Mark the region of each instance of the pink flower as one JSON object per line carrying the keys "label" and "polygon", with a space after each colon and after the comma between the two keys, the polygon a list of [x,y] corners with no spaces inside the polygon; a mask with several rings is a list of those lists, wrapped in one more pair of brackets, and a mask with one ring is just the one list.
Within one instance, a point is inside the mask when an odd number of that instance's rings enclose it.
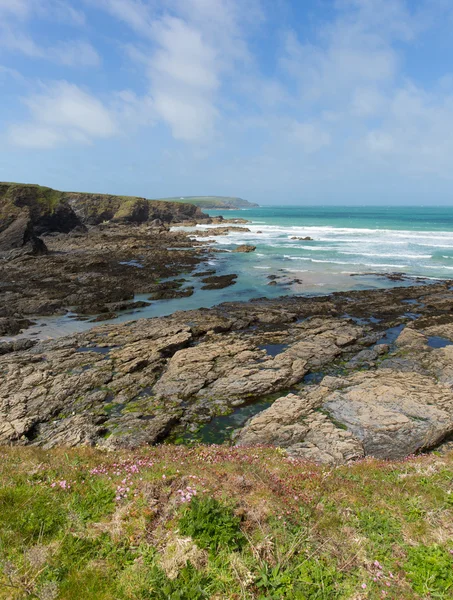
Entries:
{"label": "pink flower", "polygon": [[367,584],[365,583],[364,582],[361,586],[363,590],[364,588],[364,591],[367,587]]}

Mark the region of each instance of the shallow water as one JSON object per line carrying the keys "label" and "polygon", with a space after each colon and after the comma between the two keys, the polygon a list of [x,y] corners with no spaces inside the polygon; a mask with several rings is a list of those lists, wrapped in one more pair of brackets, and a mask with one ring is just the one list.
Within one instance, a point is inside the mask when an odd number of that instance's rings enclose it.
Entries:
{"label": "shallow water", "polygon": [[428,337],[428,346],[435,349],[445,348],[445,347],[453,345],[453,342],[445,338],[437,336],[432,336]]}
{"label": "shallow water", "polygon": [[[237,273],[238,279],[234,285],[222,290],[201,290],[202,284],[199,278],[187,273],[185,286],[195,286],[194,294],[188,298],[154,301],[147,307],[132,311],[126,311],[110,322],[121,322],[142,318],[165,316],[177,311],[210,307],[224,302],[245,301],[260,297],[273,298],[290,295],[322,295],[337,291],[376,289],[413,285],[415,280],[392,281],[382,275],[392,272],[404,272],[413,277],[423,277],[427,281],[453,277],[453,208],[427,208],[267,207],[237,211],[223,211],[224,217],[249,219],[251,223],[243,226],[250,228],[251,232],[233,231],[227,236],[215,236],[211,241],[219,248],[228,252],[215,255],[200,265],[198,271],[215,269],[217,275]],[[74,319],[74,314],[64,316],[39,318],[36,325],[25,332],[22,336],[46,339],[83,331],[102,324]],[[251,253],[230,253],[239,244],[251,244],[256,246],[256,251]],[[129,262],[131,268],[142,268],[141,262],[137,260]],[[190,229],[195,237],[199,229],[210,229],[209,225]],[[291,238],[310,236],[314,241],[291,240]],[[137,295],[135,300],[148,300],[148,295]],[[277,277],[277,285],[268,285],[273,280],[268,277]],[[208,211],[214,216],[220,211]]]}

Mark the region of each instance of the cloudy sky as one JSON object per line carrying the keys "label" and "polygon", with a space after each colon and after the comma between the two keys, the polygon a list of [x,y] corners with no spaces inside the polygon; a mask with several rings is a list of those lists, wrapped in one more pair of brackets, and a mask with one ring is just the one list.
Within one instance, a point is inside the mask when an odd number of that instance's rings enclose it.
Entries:
{"label": "cloudy sky", "polygon": [[32,182],[67,190],[93,191],[156,197],[180,195],[236,195],[265,204],[453,204],[453,2],[449,0],[0,0],[0,180]]}

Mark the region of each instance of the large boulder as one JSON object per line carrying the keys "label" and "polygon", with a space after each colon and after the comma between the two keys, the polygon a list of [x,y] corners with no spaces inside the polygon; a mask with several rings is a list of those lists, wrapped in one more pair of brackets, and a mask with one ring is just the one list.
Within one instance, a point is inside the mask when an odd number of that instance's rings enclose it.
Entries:
{"label": "large boulder", "polygon": [[453,393],[449,387],[437,383],[430,377],[415,373],[403,373],[385,369],[381,369],[374,373],[357,373],[345,382],[345,387],[326,394],[323,407],[335,421],[342,423],[363,445],[366,455],[388,459],[398,459],[435,446],[453,431]]}
{"label": "large boulder", "polygon": [[290,454],[325,462],[341,462],[364,455],[385,459],[399,459],[433,447],[453,432],[453,392],[449,386],[438,383],[431,377],[417,373],[400,372],[389,369],[379,369],[374,372],[358,372],[346,378],[334,377],[325,377],[320,385],[297,396],[291,395],[277,400],[270,408],[251,419],[243,430],[238,433],[237,443],[241,445],[271,444],[285,447]]}
{"label": "large boulder", "polygon": [[26,254],[35,255],[46,254],[47,250],[46,243],[35,234],[32,222],[26,213],[19,215],[17,219],[13,220],[4,230],[0,232],[0,252],[11,252],[14,256],[19,254],[21,255]]}

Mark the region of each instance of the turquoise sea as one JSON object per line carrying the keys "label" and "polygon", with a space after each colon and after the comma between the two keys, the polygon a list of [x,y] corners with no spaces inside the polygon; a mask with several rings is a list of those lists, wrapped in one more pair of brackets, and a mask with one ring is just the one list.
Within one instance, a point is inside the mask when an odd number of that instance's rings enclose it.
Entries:
{"label": "turquoise sea", "polygon": [[[274,298],[291,294],[304,295],[318,295],[342,290],[383,288],[411,284],[411,280],[391,281],[384,275],[396,272],[429,280],[453,278],[453,207],[297,207],[273,206],[234,211],[208,211],[213,217],[221,214],[226,218],[245,218],[251,222],[245,226],[251,231],[232,232],[228,235],[209,238],[221,252],[211,255],[199,270],[215,268],[218,274],[236,273],[238,277],[236,284],[223,290],[202,291],[199,278],[187,276],[187,285],[195,285],[195,293],[189,298],[154,302],[147,308],[131,313],[124,313],[114,321],[118,322],[145,317],[163,316],[178,311],[212,306],[221,303],[263,297]],[[93,324],[78,321],[72,314],[64,317],[39,319],[38,326],[30,329],[26,334],[44,337],[54,337],[89,328]],[[255,252],[245,254],[230,252],[241,243],[257,246]],[[195,238],[198,232],[212,226],[199,226],[189,230]],[[292,239],[309,236],[313,241]],[[130,268],[140,268],[132,263]],[[136,299],[146,299],[145,295]]]}
{"label": "turquoise sea", "polygon": [[[402,272],[411,276],[421,276],[429,278],[453,278],[453,208],[445,207],[263,207],[237,211],[230,211],[227,216],[231,218],[244,217],[250,220],[250,233],[241,232],[233,233],[224,238],[214,238],[223,249],[233,249],[236,244],[248,243],[257,246],[257,252],[246,258],[249,281],[259,285],[266,273],[277,268],[288,274],[293,273],[304,282],[297,291],[305,293],[327,292],[346,289],[382,286],[382,278],[370,277],[363,274]],[[313,241],[294,240],[290,238],[310,236]],[[218,211],[210,211],[211,215],[222,214]],[[255,270],[264,272],[256,276]]]}

